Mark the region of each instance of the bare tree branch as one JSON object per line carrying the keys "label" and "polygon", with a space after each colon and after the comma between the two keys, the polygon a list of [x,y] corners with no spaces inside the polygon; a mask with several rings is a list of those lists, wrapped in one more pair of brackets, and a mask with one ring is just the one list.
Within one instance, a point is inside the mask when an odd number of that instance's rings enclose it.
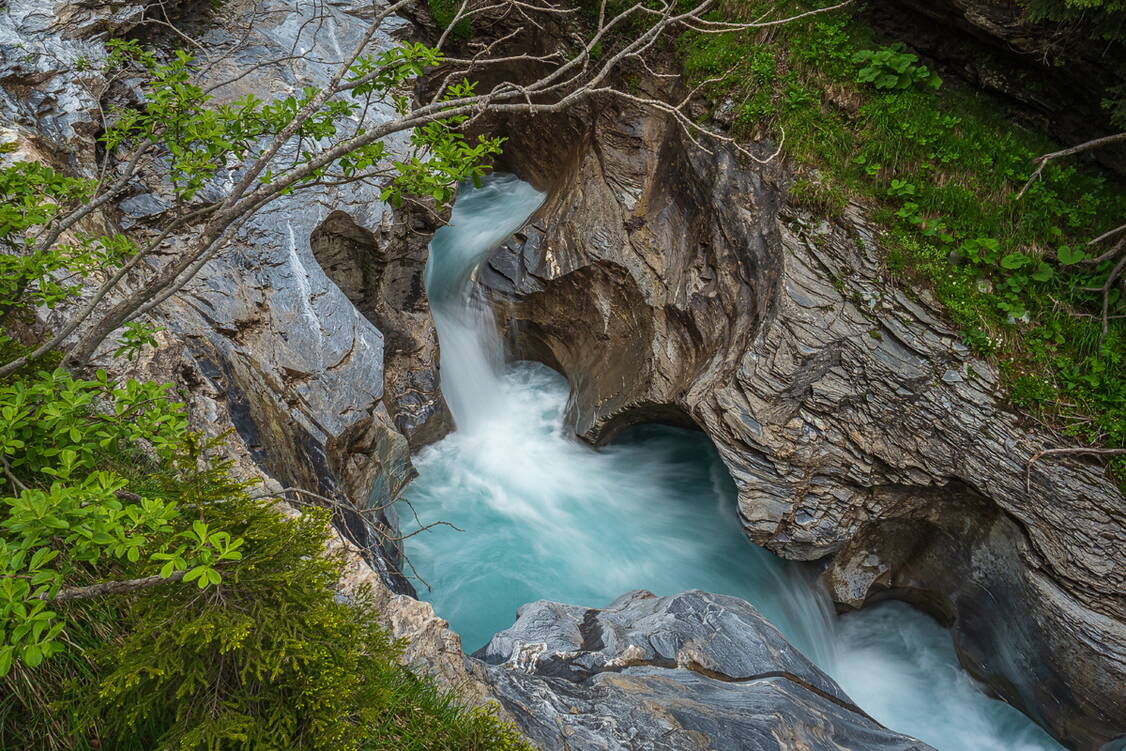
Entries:
{"label": "bare tree branch", "polygon": [[1095,139],[1064,149],[1037,157],[1032,162],[1038,166],[1016,196],[1019,201],[1034,182],[1039,179],[1046,165],[1053,160],[1126,141],[1126,132]]}
{"label": "bare tree branch", "polygon": [[[535,114],[557,112],[595,98],[618,99],[666,113],[700,149],[709,150],[708,142],[721,143],[755,162],[768,162],[778,157],[786,139],[784,131],[772,155],[763,159],[729,135],[697,122],[685,112],[696,89],[677,104],[630,93],[613,86],[614,74],[626,60],[635,60],[658,77],[645,56],[665,34],[691,29],[707,33],[728,33],[779,25],[843,7],[849,0],[784,18],[770,19],[765,15],[749,22],[721,21],[708,17],[715,0],[703,0],[682,12],[672,0],[663,0],[654,8],[639,1],[608,18],[606,2],[600,4],[597,26],[591,34],[572,34],[571,49],[560,48],[548,54],[504,54],[503,47],[519,34],[535,34],[533,27],[544,28],[535,18],[564,18],[575,11],[546,0],[464,0],[437,42],[445,45],[454,26],[470,18],[519,15],[518,28],[478,46],[474,54],[444,61],[450,66],[431,101],[419,102],[384,122],[367,123],[370,93],[357,123],[337,139],[310,144],[302,134],[306,125],[331,102],[392,71],[392,62],[357,77],[353,65],[366,55],[382,25],[414,0],[398,0],[380,8],[323,84],[277,133],[251,149],[245,163],[233,173],[237,178],[220,200],[202,210],[185,213],[111,275],[56,333],[29,355],[0,366],[0,377],[59,347],[79,333],[66,358],[72,366],[85,367],[102,340],[126,322],[151,311],[186,284],[217,253],[223,251],[250,216],[280,195],[315,185],[341,184],[386,175],[385,167],[375,167],[360,176],[327,174],[342,158],[389,137],[438,122],[474,121],[485,114]],[[37,245],[47,249],[79,221],[105,206],[131,185],[145,159],[160,156],[159,137],[140,142],[111,183],[101,187],[96,197],[52,223]],[[451,81],[504,64],[511,72],[487,90],[445,100]],[[198,229],[169,262],[150,266],[144,262],[153,255],[169,233],[199,221]],[[102,312],[103,301],[118,292],[124,277],[133,272],[144,277],[139,286]],[[325,13],[318,11],[300,26],[316,35],[325,23]],[[250,71],[242,70],[236,76],[208,84],[208,93],[239,80]],[[157,22],[189,40],[160,7]],[[210,71],[234,53],[229,48],[204,64],[203,71]],[[621,33],[626,24],[637,19],[648,25],[640,32]],[[259,64],[282,64],[298,57],[295,46],[288,55]],[[250,23],[237,44],[250,43]]]}
{"label": "bare tree branch", "polygon": [[1115,456],[1126,455],[1126,448],[1114,449],[1107,449],[1080,447],[1062,448],[1040,450],[1028,460],[1025,470],[1026,493],[1031,495],[1031,470],[1035,462],[1045,457],[1073,454],[1080,454],[1106,456]]}
{"label": "bare tree branch", "polygon": [[168,578],[157,575],[128,580],[110,581],[85,586],[66,588],[62,589],[53,596],[49,596],[44,593],[34,598],[51,602],[67,601],[85,599],[113,594],[125,594],[149,588],[166,583],[172,583],[181,581],[189,570],[174,571]]}

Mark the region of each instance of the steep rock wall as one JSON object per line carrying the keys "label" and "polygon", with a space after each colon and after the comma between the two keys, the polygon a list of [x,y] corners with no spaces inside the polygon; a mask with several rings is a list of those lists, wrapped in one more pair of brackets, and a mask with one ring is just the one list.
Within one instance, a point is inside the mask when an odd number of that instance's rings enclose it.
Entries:
{"label": "steep rock wall", "polygon": [[[241,478],[259,480],[268,493],[295,486],[343,501],[328,554],[343,557],[342,594],[362,585],[373,590],[385,626],[393,636],[406,638],[406,657],[416,669],[436,675],[468,700],[483,702],[490,694],[470,673],[458,639],[428,605],[409,595],[410,586],[394,567],[398,550],[384,535],[398,528],[389,504],[413,475],[408,441],[437,430],[446,411],[436,387],[436,342],[420,280],[427,242],[416,239],[428,229],[396,217],[372,189],[363,186],[322,190],[280,199],[253,218],[231,246],[204,267],[191,283],[157,310],[153,320],[166,328],[137,363],[122,362],[103,351],[96,362],[116,377],[138,377],[172,384],[187,407],[192,426],[210,436],[228,435],[223,448]],[[12,158],[41,160],[76,174],[91,174],[97,165],[95,138],[101,126],[99,106],[129,101],[135,94],[127,84],[110,88],[100,70],[105,36],[139,32],[149,4],[16,0],[0,8],[0,134],[19,145]],[[281,95],[324,80],[337,49],[354,45],[372,8],[368,2],[320,4],[233,0],[207,14],[189,3],[165,5],[160,12],[185,13],[174,18],[212,54],[234,52],[209,72],[212,81],[248,74],[214,93],[221,101],[245,95]],[[154,231],[172,199],[158,172],[147,172],[106,212],[93,215],[84,230],[125,231],[141,238]],[[347,273],[328,275],[318,261],[318,247],[330,259],[335,234],[367,241],[355,263],[381,266],[380,280],[361,280],[360,293],[396,310],[385,319],[389,335],[352,304]],[[209,198],[221,196],[228,173],[206,188]],[[40,322],[47,331],[59,323],[56,312]],[[187,238],[172,237],[166,248],[173,253]],[[291,50],[303,46],[309,54],[291,58]],[[283,64],[254,66],[272,57]],[[348,505],[375,513],[349,513]]]}
{"label": "steep rock wall", "polygon": [[693,422],[714,440],[739,489],[741,519],[748,537],[785,557],[810,560],[832,555],[824,579],[843,608],[888,595],[914,600],[948,622],[966,666],[1075,748],[1094,749],[1126,727],[1126,581],[1126,517],[1120,492],[1100,469],[1075,460],[1036,464],[1025,492],[1024,464],[1035,451],[1062,444],[1005,407],[993,367],[972,357],[927,298],[913,299],[886,282],[877,259],[879,235],[855,205],[831,223],[784,206],[779,167],[741,164],[723,150],[710,154],[690,146],[679,131],[646,111],[607,108],[566,118],[510,123],[510,166],[551,192],[531,225],[493,256],[481,278],[494,294],[515,355],[542,359],[566,372],[573,390],[568,416],[577,434],[599,443],[630,424],[648,421]]}

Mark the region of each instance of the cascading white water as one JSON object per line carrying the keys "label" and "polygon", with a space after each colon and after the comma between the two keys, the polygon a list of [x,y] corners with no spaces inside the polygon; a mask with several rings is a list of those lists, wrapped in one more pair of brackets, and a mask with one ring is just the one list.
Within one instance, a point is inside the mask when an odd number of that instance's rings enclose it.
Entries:
{"label": "cascading white water", "polygon": [[467,432],[488,424],[504,409],[499,400],[502,351],[491,309],[488,304],[472,295],[468,280],[489,251],[520,227],[543,200],[543,195],[527,184],[509,175],[498,175],[482,183],[479,188],[461,191],[449,225],[440,229],[433,238],[425,271],[425,281],[439,341],[443,364],[442,391],[460,431]]}
{"label": "cascading white water", "polygon": [[799,566],[782,561],[744,539],[735,512],[735,487],[711,444],[700,433],[655,426],[636,429],[613,445],[596,451],[564,434],[561,426],[568,388],[563,379],[543,366],[523,362],[503,368],[497,330],[488,307],[470,294],[469,277],[489,251],[524,222],[543,199],[530,186],[509,176],[495,176],[478,189],[466,188],[460,192],[450,223],[434,236],[426,278],[442,350],[442,387],[459,429],[416,459],[420,477],[406,492],[422,524],[447,520],[465,532],[442,526],[408,539],[407,554],[433,589],[426,595],[472,650],[483,645],[493,633],[510,625],[519,604],[542,598],[597,607],[634,588],[669,594],[693,588],[734,595],[750,601],[800,649],[834,677],[858,704],[891,729],[921,738],[942,751],[1043,751],[1062,748],[1014,708],[987,697],[959,666],[949,636],[934,620],[902,603],[883,603],[840,618],[831,615],[827,599]]}

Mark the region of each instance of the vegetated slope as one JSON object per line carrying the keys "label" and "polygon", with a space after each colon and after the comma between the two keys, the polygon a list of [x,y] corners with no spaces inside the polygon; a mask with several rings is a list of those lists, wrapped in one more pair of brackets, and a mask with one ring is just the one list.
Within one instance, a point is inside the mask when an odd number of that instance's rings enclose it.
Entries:
{"label": "vegetated slope", "polygon": [[[1012,402],[1039,419],[1090,442],[1111,447],[1126,446],[1126,304],[1121,278],[1106,291],[1106,325],[1103,320],[1104,286],[1121,255],[1106,257],[1120,235],[1092,245],[1090,241],[1126,222],[1126,192],[1121,178],[1093,166],[1082,156],[1051,162],[1021,195],[1035,168],[1032,159],[1061,148],[1036,129],[1008,116],[1002,104],[947,76],[902,44],[871,29],[860,9],[848,8],[787,25],[730,37],[689,33],[678,41],[685,67],[695,83],[722,76],[702,89],[714,106],[712,116],[725,120],[736,135],[785,137],[784,150],[799,166],[790,199],[833,217],[852,199],[866,203],[884,230],[888,275],[909,289],[920,285],[933,291],[974,350],[999,362]],[[766,12],[766,5],[756,3],[736,9],[746,19]],[[791,3],[786,11],[813,7],[807,3]]]}

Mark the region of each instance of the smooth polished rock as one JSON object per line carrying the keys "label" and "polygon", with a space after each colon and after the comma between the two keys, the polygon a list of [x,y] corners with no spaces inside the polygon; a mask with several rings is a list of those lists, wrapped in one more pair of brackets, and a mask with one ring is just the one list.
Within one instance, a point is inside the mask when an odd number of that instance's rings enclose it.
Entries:
{"label": "smooth polished rock", "polygon": [[488,664],[486,675],[500,701],[532,739],[546,749],[670,749],[711,749],[715,751],[787,751],[800,748],[810,751],[928,751],[931,746],[885,729],[852,703],[835,682],[806,659],[748,603],[737,598],[694,591],[662,598],[637,590],[598,610],[540,600],[521,607],[515,625],[497,635],[474,656]]}

